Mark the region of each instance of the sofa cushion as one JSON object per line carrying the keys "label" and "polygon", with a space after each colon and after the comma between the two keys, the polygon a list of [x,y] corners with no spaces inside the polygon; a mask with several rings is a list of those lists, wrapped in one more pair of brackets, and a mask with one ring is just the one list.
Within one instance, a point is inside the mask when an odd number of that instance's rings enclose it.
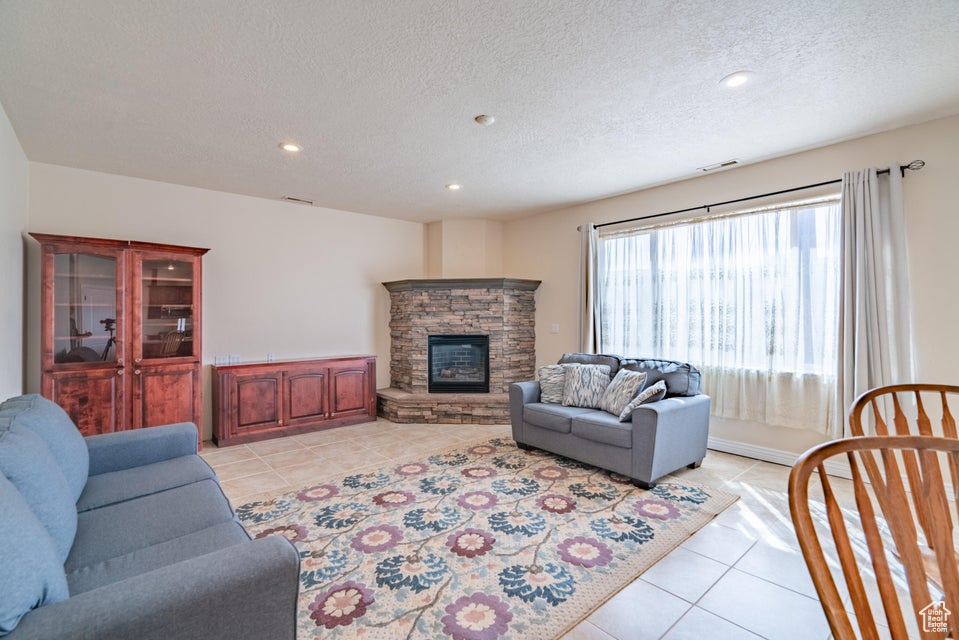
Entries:
{"label": "sofa cushion", "polygon": [[587,414],[575,417],[571,422],[571,433],[584,439],[627,449],[632,447],[632,424],[621,424],[618,417],[602,411],[594,411]]}
{"label": "sofa cushion", "polygon": [[658,401],[662,399],[666,396],[666,386],[664,381],[660,380],[654,384],[644,389],[638,394],[624,407],[619,415],[619,421],[624,422],[631,420],[634,409],[640,405]]}
{"label": "sofa cushion", "polygon": [[208,479],[215,479],[215,474],[209,465],[197,455],[190,455],[132,468],[90,476],[85,489],[77,503],[77,511],[81,512],[129,500]]}
{"label": "sofa cushion", "polygon": [[0,636],[6,635],[15,627],[23,616],[33,608],[65,600],[69,595],[62,562],[52,538],[12,483],[0,472],[0,553]]}
{"label": "sofa cushion", "polygon": [[647,374],[647,387],[652,385],[661,380],[665,382],[667,390],[666,397],[681,396],[693,396],[701,394],[701,373],[697,368],[685,362],[657,359],[638,359],[625,361],[622,366],[626,369]]}
{"label": "sofa cushion", "polygon": [[609,384],[600,400],[600,409],[619,417],[623,410],[642,389],[646,380],[646,374],[627,370],[621,369]]}
{"label": "sofa cushion", "polygon": [[572,418],[591,411],[590,409],[542,403],[532,403],[524,406],[523,420],[529,424],[561,433],[569,433]]}
{"label": "sofa cushion", "polygon": [[602,397],[610,382],[608,365],[593,365],[565,364],[566,372],[562,405],[567,406],[594,408],[599,408]]}
{"label": "sofa cushion", "polygon": [[233,519],[233,512],[219,485],[214,480],[205,480],[169,490],[84,512],[79,514],[76,540],[64,565],[67,572],[183,536]]}
{"label": "sofa cushion", "polygon": [[539,368],[538,371],[540,386],[540,402],[547,403],[560,404],[562,400],[565,383],[565,373],[566,369],[561,365],[548,365]]}
{"label": "sofa cushion", "polygon": [[6,428],[0,428],[0,472],[8,478],[52,537],[61,562],[67,558],[77,529],[77,515],[73,495],[61,470],[41,438],[34,432],[15,422]]}
{"label": "sofa cushion", "polygon": [[248,541],[250,537],[237,522],[231,521],[218,524],[184,536],[179,537],[100,562],[74,569],[66,576],[70,594],[74,595],[172,564],[201,556],[223,548]]}
{"label": "sofa cushion", "polygon": [[610,367],[610,377],[615,376],[619,369],[622,358],[616,355],[606,354],[568,353],[564,353],[557,364],[592,364],[605,365]]}
{"label": "sofa cushion", "polygon": [[15,422],[24,426],[35,433],[41,438],[59,466],[71,490],[75,502],[83,491],[87,480],[89,465],[89,454],[83,438],[71,419],[59,405],[37,394],[30,394],[7,400],[0,405],[0,411],[9,411]]}

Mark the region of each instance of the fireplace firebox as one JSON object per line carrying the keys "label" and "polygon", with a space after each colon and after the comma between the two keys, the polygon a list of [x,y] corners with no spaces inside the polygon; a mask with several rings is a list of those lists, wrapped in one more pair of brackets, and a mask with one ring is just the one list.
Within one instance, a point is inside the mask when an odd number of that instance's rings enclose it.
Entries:
{"label": "fireplace firebox", "polygon": [[428,392],[433,393],[489,393],[489,335],[429,335],[428,340]]}

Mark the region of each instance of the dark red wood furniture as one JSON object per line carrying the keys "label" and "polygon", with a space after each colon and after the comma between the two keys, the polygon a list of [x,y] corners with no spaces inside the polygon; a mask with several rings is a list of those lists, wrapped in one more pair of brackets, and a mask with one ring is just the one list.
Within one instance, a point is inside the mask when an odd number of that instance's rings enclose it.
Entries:
{"label": "dark red wood furniture", "polygon": [[375,356],[355,356],[218,366],[213,368],[214,416],[213,439],[218,446],[237,444],[376,420],[376,391]]}
{"label": "dark red wood furniture", "polygon": [[202,394],[200,372],[201,346],[201,258],[209,249],[140,242],[30,233],[41,244],[41,393],[64,408],[84,436],[179,422],[201,423]]}

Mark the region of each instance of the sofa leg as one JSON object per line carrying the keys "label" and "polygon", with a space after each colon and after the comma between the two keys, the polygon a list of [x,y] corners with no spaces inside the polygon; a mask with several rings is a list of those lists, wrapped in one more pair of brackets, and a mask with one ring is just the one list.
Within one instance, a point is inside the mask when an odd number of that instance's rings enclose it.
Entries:
{"label": "sofa leg", "polygon": [[689,464],[688,467],[690,469],[695,469],[700,468],[703,460],[701,459],[699,460]]}
{"label": "sofa leg", "polygon": [[645,490],[649,490],[656,486],[656,483],[652,482],[647,482],[637,479],[631,478],[631,483],[636,486],[640,488]]}
{"label": "sofa leg", "polygon": [[526,450],[532,450],[533,448],[532,446],[524,443],[518,442],[516,442],[516,444],[519,449]]}

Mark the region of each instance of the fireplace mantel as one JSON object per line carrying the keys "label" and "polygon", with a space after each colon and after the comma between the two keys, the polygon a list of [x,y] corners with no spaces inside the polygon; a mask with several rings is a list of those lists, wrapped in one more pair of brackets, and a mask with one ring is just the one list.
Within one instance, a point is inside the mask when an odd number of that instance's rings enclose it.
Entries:
{"label": "fireplace mantel", "polygon": [[530,291],[535,291],[542,281],[532,280],[508,278],[442,278],[440,279],[412,279],[386,282],[382,283],[391,293],[397,291],[428,290],[457,289],[512,289]]}

